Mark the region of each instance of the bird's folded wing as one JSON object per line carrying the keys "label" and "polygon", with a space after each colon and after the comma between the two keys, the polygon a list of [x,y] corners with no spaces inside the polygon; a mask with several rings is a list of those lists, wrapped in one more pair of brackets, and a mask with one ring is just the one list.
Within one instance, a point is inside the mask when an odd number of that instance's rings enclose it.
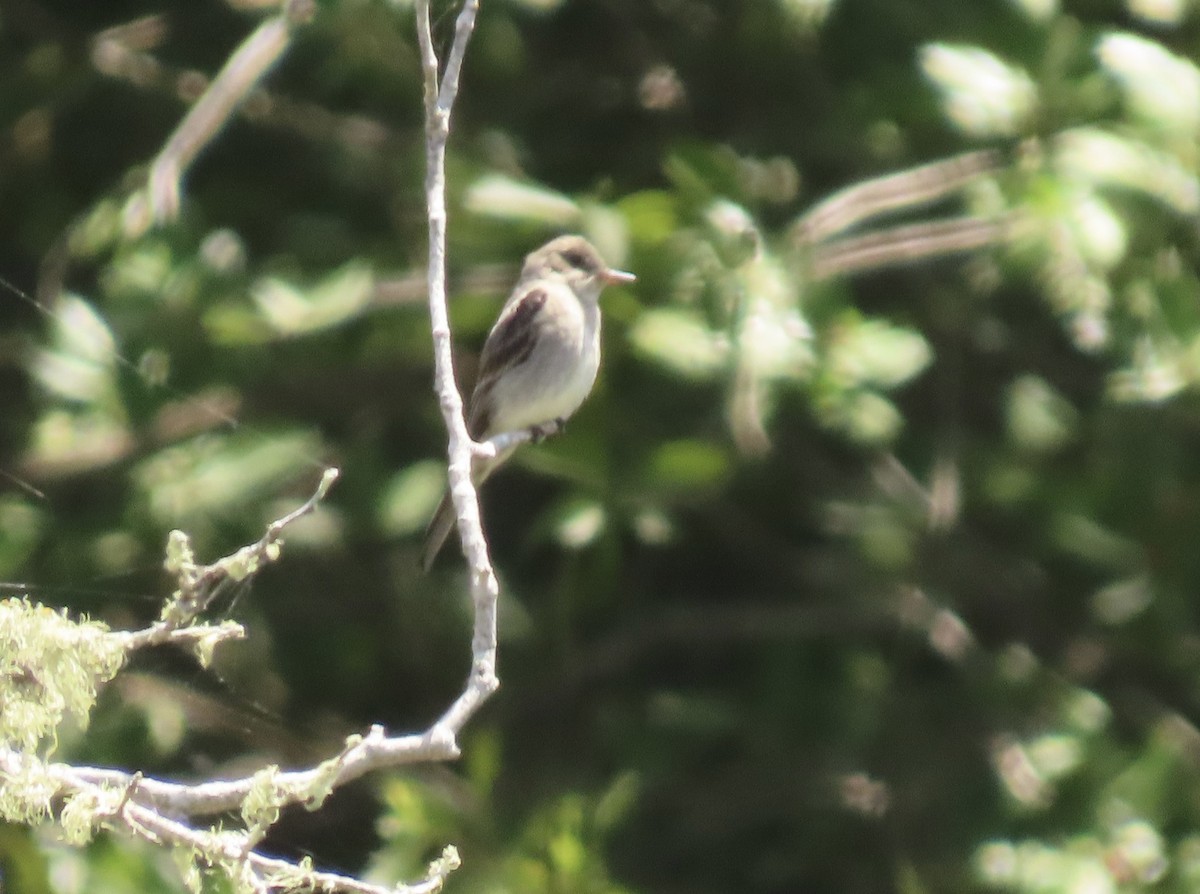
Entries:
{"label": "bird's folded wing", "polygon": [[471,398],[468,419],[468,429],[473,438],[483,437],[488,430],[490,421],[487,417],[487,395],[497,379],[507,371],[527,361],[536,346],[539,329],[536,319],[546,305],[549,296],[544,288],[535,286],[507,303],[493,327],[482,350],[479,377]]}

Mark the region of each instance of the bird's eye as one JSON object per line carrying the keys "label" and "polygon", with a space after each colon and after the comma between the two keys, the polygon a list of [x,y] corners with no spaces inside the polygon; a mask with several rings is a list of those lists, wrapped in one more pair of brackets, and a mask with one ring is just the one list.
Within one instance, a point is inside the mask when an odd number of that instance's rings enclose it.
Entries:
{"label": "bird's eye", "polygon": [[570,250],[563,253],[563,257],[572,267],[585,270],[589,268],[588,260],[583,253],[577,250]]}

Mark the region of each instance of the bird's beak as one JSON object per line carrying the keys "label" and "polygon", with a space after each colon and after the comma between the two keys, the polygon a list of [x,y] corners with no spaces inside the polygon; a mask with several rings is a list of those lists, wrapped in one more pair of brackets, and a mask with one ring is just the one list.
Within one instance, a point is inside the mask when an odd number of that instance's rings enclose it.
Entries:
{"label": "bird's beak", "polygon": [[612,269],[606,269],[600,276],[601,280],[607,285],[627,284],[636,281],[636,276],[632,273],[620,270]]}

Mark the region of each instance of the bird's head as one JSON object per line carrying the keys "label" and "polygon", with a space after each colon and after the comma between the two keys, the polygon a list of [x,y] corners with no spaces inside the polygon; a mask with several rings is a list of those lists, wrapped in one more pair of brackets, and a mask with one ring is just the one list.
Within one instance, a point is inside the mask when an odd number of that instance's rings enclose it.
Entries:
{"label": "bird's head", "polygon": [[522,279],[549,277],[560,279],[570,286],[582,297],[597,298],[604,287],[609,285],[634,282],[636,278],[634,274],[611,268],[606,264],[594,246],[581,236],[568,235],[556,238],[527,256],[522,273]]}

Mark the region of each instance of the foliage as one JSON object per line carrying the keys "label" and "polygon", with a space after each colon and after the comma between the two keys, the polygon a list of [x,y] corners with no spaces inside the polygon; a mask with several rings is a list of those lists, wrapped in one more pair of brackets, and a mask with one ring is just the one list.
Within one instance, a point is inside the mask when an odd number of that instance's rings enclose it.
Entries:
{"label": "foliage", "polygon": [[[1200,337],[1195,218],[1200,204],[1198,21],[1193,3],[974,2],[484,0],[450,141],[452,309],[463,383],[520,255],[559,229],[584,231],[639,284],[606,293],[603,378],[564,436],[527,448],[485,491],[486,526],[504,582],[500,693],[472,729],[461,767],[371,781],[375,793],[335,795],[336,829],[286,813],[270,844],[392,881],[417,874],[446,841],[462,845],[461,891],[1187,891],[1198,878],[1196,531],[1200,493],[1195,454]],[[200,555],[220,555],[259,536],[281,496],[305,494],[328,461],[345,472],[320,513],[291,528],[287,558],[219,604],[251,631],[205,674],[175,654],[143,658],[147,683],[106,690],[88,736],[59,743],[68,757],[184,775],[303,761],[371,723],[422,729],[459,689],[466,668],[467,610],[456,556],[421,577],[416,539],[439,494],[444,435],[431,392],[429,333],[424,313],[419,71],[408,7],[374,0],[330,0],[298,31],[285,59],[189,172],[177,222],[145,227],[145,169],[195,95],[263,15],[243,3],[65,3],[0,6],[0,277],[0,390],[0,587],[116,623],[157,618],[165,588],[160,548],[169,529],[188,530]],[[25,837],[6,826],[0,865],[27,890],[171,889],[153,856],[101,836],[79,854],[49,846],[43,867]],[[899,200],[814,239],[814,207],[855,184],[984,147],[996,161],[954,188]],[[908,254],[827,272],[830,247],[865,250],[942,220],[941,239],[993,222],[1003,235],[966,251],[929,251],[932,239],[912,239]],[[449,42],[455,4],[437,5],[439,40]],[[161,731],[182,710],[187,733]]]}

